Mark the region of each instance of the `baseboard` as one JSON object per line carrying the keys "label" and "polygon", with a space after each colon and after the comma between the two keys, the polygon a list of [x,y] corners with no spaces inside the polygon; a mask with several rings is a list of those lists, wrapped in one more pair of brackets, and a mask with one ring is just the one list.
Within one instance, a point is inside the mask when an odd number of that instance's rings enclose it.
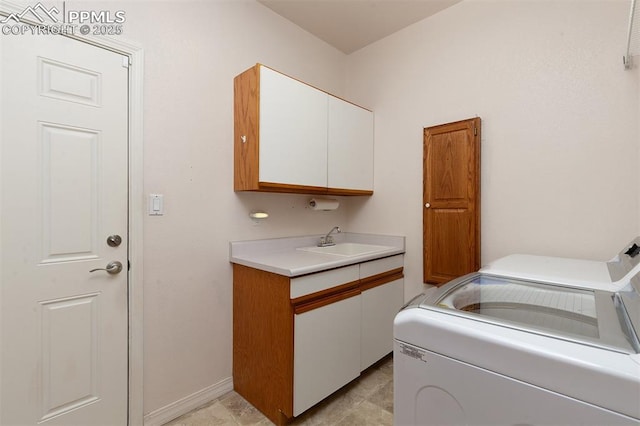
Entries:
{"label": "baseboard", "polygon": [[158,409],[144,415],[144,426],[160,426],[172,420],[233,390],[233,379],[230,377],[217,383]]}

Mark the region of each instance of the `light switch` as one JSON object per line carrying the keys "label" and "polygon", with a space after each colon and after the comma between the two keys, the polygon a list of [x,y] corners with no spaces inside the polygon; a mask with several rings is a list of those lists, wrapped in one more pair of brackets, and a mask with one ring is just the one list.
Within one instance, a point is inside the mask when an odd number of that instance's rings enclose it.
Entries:
{"label": "light switch", "polygon": [[164,214],[164,205],[163,194],[149,194],[149,215],[156,216]]}

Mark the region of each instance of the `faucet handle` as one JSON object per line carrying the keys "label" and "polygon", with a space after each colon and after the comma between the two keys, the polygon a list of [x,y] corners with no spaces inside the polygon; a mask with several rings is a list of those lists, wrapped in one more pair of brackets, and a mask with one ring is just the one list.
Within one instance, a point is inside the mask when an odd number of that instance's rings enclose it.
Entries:
{"label": "faucet handle", "polygon": [[318,247],[323,247],[335,245],[335,244],[334,240],[332,236],[323,236],[322,238],[321,236],[319,243],[318,242]]}

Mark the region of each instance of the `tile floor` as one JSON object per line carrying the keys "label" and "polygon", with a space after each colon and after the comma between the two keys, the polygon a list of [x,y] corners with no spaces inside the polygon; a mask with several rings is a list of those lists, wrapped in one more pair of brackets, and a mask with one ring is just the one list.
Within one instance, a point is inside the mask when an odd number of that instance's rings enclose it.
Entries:
{"label": "tile floor", "polygon": [[[392,357],[388,356],[362,373],[361,376],[294,420],[291,425],[303,425],[316,426],[325,425],[348,426],[358,426],[393,425],[393,362]],[[238,394],[233,391],[211,402],[168,423],[164,426],[192,426],[273,425],[270,421]]]}

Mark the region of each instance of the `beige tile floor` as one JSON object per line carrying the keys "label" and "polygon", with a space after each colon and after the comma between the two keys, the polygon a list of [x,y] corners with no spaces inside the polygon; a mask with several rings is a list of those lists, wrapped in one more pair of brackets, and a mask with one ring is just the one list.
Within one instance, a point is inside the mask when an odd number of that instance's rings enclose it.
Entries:
{"label": "beige tile floor", "polygon": [[[291,424],[315,426],[325,425],[348,426],[358,426],[393,425],[393,359],[389,356],[377,364],[364,371],[361,376],[294,420]],[[270,421],[238,394],[233,391],[209,403],[166,424],[165,426],[192,426],[273,425]]]}

